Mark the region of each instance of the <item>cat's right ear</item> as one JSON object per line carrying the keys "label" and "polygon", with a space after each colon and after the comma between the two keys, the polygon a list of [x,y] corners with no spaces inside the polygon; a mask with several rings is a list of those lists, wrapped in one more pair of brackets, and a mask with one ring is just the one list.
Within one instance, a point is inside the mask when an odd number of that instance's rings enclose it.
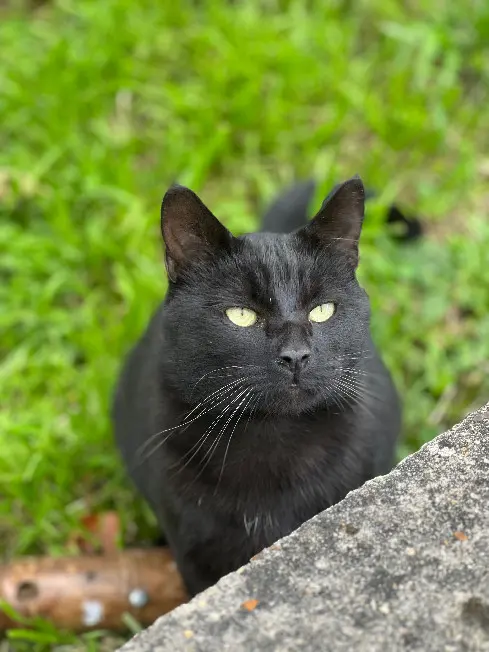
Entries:
{"label": "cat's right ear", "polygon": [[232,235],[209,210],[195,193],[186,187],[174,185],[165,194],[161,208],[161,228],[166,250],[166,266],[168,277],[174,283],[183,269],[192,262],[211,256],[221,250],[228,249],[232,239]]}
{"label": "cat's right ear", "polygon": [[358,175],[335,187],[325,200],[320,210],[310,223],[299,232],[302,236],[313,240],[321,246],[333,247],[342,252],[354,269],[358,264],[358,244],[364,217],[365,191],[363,183]]}

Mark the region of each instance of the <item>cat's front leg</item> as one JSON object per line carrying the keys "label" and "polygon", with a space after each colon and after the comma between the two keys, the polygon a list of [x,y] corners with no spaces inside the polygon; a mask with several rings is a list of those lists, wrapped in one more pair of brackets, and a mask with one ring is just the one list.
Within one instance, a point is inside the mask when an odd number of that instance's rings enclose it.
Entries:
{"label": "cat's front leg", "polygon": [[217,583],[221,576],[221,574],[207,564],[202,562],[200,555],[196,554],[197,551],[193,550],[187,554],[181,555],[176,554],[177,560],[177,564],[190,598],[191,598]]}

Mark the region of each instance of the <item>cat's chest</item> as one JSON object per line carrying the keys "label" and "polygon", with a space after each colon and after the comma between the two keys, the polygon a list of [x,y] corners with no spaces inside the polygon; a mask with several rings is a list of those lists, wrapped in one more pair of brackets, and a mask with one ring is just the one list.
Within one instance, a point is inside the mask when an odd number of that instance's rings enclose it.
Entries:
{"label": "cat's chest", "polygon": [[[242,538],[255,542],[254,547],[263,547],[282,537],[319,512],[341,499],[349,488],[359,483],[357,460],[345,454],[346,433],[341,429],[341,444],[337,435],[340,431],[329,421],[311,423],[306,421],[293,423],[250,423],[247,430],[237,427],[230,445],[202,447],[198,454],[188,454],[187,450],[197,450],[201,434],[189,427],[183,435],[187,439],[177,438],[179,447],[171,449],[171,456],[167,461],[169,471],[167,480],[173,488],[173,492],[182,502],[176,512],[191,514],[197,520],[202,519],[202,525],[216,531],[224,528]],[[179,466],[177,473],[171,470]]]}
{"label": "cat's chest", "polygon": [[244,512],[242,516],[242,523],[236,523],[237,527],[241,529],[253,549],[259,550],[269,546],[278,540],[289,534],[303,523],[311,518],[322,509],[320,503],[302,505],[290,505],[285,509],[271,509],[267,511],[257,511],[253,513],[248,513]]}
{"label": "cat's chest", "polygon": [[277,540],[288,534],[319,512],[328,507],[334,502],[332,495],[325,489],[321,478],[310,477],[294,484],[282,482],[273,482],[273,477],[269,477],[265,488],[256,478],[254,483],[249,483],[242,492],[236,487],[223,489],[217,499],[214,493],[202,493],[196,505],[207,525],[213,523],[212,529],[222,532],[226,531],[230,538],[235,538],[243,544],[246,540],[251,550],[258,550],[268,546]]}

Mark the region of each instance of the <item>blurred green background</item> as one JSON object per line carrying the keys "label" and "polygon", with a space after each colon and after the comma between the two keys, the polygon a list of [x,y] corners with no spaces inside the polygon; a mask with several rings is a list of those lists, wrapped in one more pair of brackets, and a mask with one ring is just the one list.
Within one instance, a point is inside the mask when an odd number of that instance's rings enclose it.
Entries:
{"label": "blurred green background", "polygon": [[[192,187],[235,233],[255,229],[263,204],[292,179],[316,176],[324,195],[332,184],[357,172],[380,196],[369,205],[362,243],[360,276],[372,299],[374,337],[395,376],[405,404],[404,439],[398,455],[406,455],[489,398],[489,4],[483,0],[474,2],[371,0],[250,0],[242,1],[58,0],[21,5],[17,2],[0,4],[0,329],[0,555],[70,552],[66,541],[86,513],[115,508],[121,516],[126,544],[152,536],[153,520],[126,480],[112,441],[107,405],[122,355],[137,338],[165,289],[158,207],[166,187],[175,180]],[[422,242],[397,246],[381,222],[392,199],[423,219],[427,232]]]}

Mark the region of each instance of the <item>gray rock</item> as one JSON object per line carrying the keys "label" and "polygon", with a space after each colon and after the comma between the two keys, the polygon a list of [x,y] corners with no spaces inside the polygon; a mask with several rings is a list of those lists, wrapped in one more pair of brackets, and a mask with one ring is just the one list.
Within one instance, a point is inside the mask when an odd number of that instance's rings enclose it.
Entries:
{"label": "gray rock", "polygon": [[120,649],[124,652],[215,652],[308,651],[335,652],[377,651],[468,652],[489,650],[489,404],[400,463],[389,475],[374,479],[336,505],[316,517],[199,596],[165,616]]}

